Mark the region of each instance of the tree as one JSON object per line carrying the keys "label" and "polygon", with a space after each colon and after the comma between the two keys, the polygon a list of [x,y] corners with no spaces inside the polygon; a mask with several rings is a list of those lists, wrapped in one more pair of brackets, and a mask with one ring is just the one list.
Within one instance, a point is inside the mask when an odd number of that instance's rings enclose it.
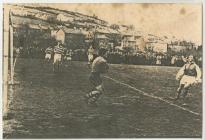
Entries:
{"label": "tree", "polygon": [[128,30],[132,30],[131,31],[135,30],[135,29],[134,25],[129,25],[128,28]]}
{"label": "tree", "polygon": [[114,30],[119,30],[120,29],[119,25],[115,24],[113,24],[109,27]]}

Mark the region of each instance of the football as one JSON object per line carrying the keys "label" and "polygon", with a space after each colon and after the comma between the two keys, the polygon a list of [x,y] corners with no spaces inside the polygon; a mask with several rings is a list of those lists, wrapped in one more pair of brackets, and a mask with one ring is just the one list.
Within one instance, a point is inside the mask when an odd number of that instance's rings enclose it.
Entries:
{"label": "football", "polygon": [[99,95],[100,93],[100,91],[96,90],[92,91],[88,94],[92,96],[95,95]]}

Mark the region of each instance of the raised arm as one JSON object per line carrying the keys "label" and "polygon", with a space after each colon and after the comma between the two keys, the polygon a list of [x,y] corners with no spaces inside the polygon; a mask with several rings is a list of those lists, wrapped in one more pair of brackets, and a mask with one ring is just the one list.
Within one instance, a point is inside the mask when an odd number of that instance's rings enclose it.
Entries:
{"label": "raised arm", "polygon": [[196,79],[198,82],[201,78],[201,74],[202,75],[201,71],[198,65],[196,65],[196,69],[197,75]]}

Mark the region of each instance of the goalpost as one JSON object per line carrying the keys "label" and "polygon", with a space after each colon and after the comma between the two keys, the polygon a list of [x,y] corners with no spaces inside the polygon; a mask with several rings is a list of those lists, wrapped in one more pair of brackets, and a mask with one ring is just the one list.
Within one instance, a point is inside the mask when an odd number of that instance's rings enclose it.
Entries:
{"label": "goalpost", "polygon": [[[12,18],[10,6],[6,5],[5,5],[4,9],[3,18],[4,22],[3,23],[3,28],[4,32],[3,37],[3,74],[3,116],[7,116],[9,104],[8,97],[8,91],[9,87],[8,85],[12,86],[16,84],[17,84],[14,80],[14,71],[17,58],[14,59],[14,54],[13,37],[13,27],[11,18]],[[10,94],[13,94],[13,87],[10,88],[12,93]],[[10,66],[10,71],[9,69]]]}
{"label": "goalpost", "polygon": [[3,20],[4,21],[3,24],[3,32],[4,30],[3,39],[3,46],[4,44],[3,51],[3,116],[6,116],[7,115],[8,107],[8,82],[9,80],[8,75],[9,61],[8,56],[9,58],[9,9],[6,7],[4,7]]}
{"label": "goalpost", "polygon": [[9,83],[10,85],[14,85],[18,84],[18,82],[14,80],[14,76],[15,66],[18,56],[18,53],[20,52],[16,52],[17,55],[16,55],[14,59],[14,37],[13,39],[14,33],[13,28],[12,17],[12,13],[10,9],[9,11],[9,38],[10,36],[9,40],[10,46],[9,44],[10,52],[10,79]]}
{"label": "goalpost", "polygon": [[13,46],[13,29],[12,22],[11,17],[12,19],[11,11],[9,11],[9,22],[10,20],[9,24],[10,38],[10,84],[13,85],[14,83],[14,59],[13,56],[14,58],[13,51],[14,51]]}

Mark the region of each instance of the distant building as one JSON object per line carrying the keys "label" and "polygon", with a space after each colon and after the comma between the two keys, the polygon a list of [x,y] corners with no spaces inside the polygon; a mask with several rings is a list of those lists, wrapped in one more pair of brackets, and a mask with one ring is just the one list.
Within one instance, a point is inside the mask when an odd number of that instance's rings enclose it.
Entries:
{"label": "distant building", "polygon": [[191,42],[183,41],[177,40],[179,41],[175,41],[168,43],[168,46],[167,44],[169,52],[184,52],[188,50],[191,50],[196,49],[196,45],[195,44]]}
{"label": "distant building", "polygon": [[103,34],[97,34],[95,38],[97,44],[96,45],[100,47],[107,47],[109,42],[109,40],[107,36]]}
{"label": "distant building", "polygon": [[51,36],[55,38],[56,38],[57,41],[61,41],[64,45],[65,41],[65,31],[63,29],[60,29],[56,30],[52,30],[51,32]]}
{"label": "distant building", "polygon": [[144,39],[141,32],[136,30],[137,29],[131,28],[129,27],[131,26],[123,25],[119,25],[118,33],[119,31],[121,35],[121,49],[128,47],[130,47],[136,52],[140,51],[144,51],[145,45]]}
{"label": "distant building", "polygon": [[58,30],[52,30],[51,32],[51,36],[56,38],[56,40],[62,41],[65,46],[70,49],[75,49],[84,48],[86,43],[85,44],[86,36],[89,33],[85,31],[84,30],[75,28],[73,29],[74,28],[70,28],[64,27],[62,26],[61,28],[60,26]]}
{"label": "distant building", "polygon": [[163,53],[167,53],[167,43],[161,42],[147,42],[146,45],[147,48],[151,48],[153,52]]}
{"label": "distant building", "polygon": [[127,47],[131,47],[135,49],[136,51],[136,46],[137,48],[136,43],[136,42],[134,38],[134,36],[130,35],[123,35],[122,38],[121,47],[123,48]]}
{"label": "distant building", "polygon": [[14,9],[13,11],[12,9],[12,13],[13,15],[22,16],[28,16],[29,13],[27,11],[23,11],[23,8],[22,10],[20,9],[16,10],[18,9]]}
{"label": "distant building", "polygon": [[130,47],[132,48],[136,51],[144,51],[145,45],[144,40],[142,36],[138,35],[124,34],[123,36],[122,34],[121,48]]}
{"label": "distant building", "polygon": [[58,21],[67,22],[69,21],[72,22],[74,21],[74,18],[71,16],[69,16],[61,13],[57,15],[57,19]]}
{"label": "distant building", "polygon": [[160,53],[167,53],[167,42],[159,37],[155,35],[149,34],[145,36],[145,44],[146,50],[147,50]]}
{"label": "distant building", "polygon": [[34,16],[39,19],[46,20],[48,19],[49,15],[41,13],[38,13]]}
{"label": "distant building", "polygon": [[178,52],[186,50],[186,46],[182,46],[174,44],[168,44],[168,48],[173,51],[176,52]]}
{"label": "distant building", "polygon": [[109,37],[110,34],[113,34],[106,28],[95,28],[97,29],[93,29],[87,32],[89,33],[86,36],[86,42],[90,42],[91,43],[96,47],[113,47],[113,43],[109,41],[112,40]]}

